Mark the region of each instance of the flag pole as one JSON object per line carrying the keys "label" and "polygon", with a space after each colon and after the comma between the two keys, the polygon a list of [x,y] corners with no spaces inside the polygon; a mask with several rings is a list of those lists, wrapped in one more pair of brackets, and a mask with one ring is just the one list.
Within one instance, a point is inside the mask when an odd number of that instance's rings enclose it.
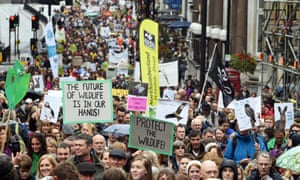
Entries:
{"label": "flag pole", "polygon": [[[202,100],[203,98],[203,94],[205,89],[206,83],[207,85],[208,73],[210,70],[212,62],[211,58],[210,59],[209,64],[207,72],[205,76],[204,84],[203,84],[200,97],[198,107],[198,109],[200,109]],[[211,57],[213,57],[215,53],[215,52],[217,49],[217,43],[215,43],[215,44],[212,55]]]}

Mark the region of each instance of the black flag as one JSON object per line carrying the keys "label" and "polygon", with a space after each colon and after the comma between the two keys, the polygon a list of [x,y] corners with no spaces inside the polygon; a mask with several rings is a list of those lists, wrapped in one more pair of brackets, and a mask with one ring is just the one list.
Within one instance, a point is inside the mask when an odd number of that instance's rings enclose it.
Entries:
{"label": "black flag", "polygon": [[233,99],[234,97],[234,89],[231,84],[227,73],[224,65],[223,65],[218,52],[216,47],[215,49],[211,59],[211,65],[208,74],[220,89],[222,91],[223,97],[224,106],[226,107]]}

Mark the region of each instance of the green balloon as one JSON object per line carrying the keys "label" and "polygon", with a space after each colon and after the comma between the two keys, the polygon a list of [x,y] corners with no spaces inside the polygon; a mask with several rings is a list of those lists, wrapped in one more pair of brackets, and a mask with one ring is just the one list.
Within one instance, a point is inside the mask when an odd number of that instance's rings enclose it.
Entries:
{"label": "green balloon", "polygon": [[13,67],[9,69],[6,77],[5,90],[6,96],[8,100],[8,103],[9,109],[14,109],[17,104],[23,99],[26,94],[28,90],[30,78],[30,74],[25,72],[24,68],[20,62],[18,61],[17,60]]}

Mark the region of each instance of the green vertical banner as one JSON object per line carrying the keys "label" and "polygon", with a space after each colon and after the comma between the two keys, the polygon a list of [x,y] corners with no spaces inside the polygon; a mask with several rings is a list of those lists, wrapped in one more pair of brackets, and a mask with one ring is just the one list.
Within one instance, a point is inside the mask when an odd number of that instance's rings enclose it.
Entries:
{"label": "green vertical banner", "polygon": [[148,83],[148,106],[157,106],[159,97],[160,95],[159,78],[158,69],[158,37],[159,39],[158,32],[158,23],[148,19],[146,19],[141,22],[139,33],[140,41],[139,39],[140,49],[140,55],[142,82],[147,83]]}
{"label": "green vertical banner", "polygon": [[24,68],[20,62],[18,61],[16,61],[13,67],[14,68],[9,68],[6,78],[5,89],[6,97],[7,95],[9,109],[14,109],[17,104],[23,99],[26,94],[28,90],[30,78],[31,76],[30,74],[25,72]]}

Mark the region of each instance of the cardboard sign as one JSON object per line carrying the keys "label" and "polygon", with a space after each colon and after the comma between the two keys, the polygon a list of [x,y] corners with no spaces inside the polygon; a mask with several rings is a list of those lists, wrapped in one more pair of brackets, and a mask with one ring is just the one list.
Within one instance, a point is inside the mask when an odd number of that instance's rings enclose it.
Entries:
{"label": "cardboard sign", "polygon": [[178,76],[179,78],[178,71],[178,61],[173,61],[175,62],[163,63],[159,64],[159,75],[160,87],[167,87],[174,86],[178,86]]}
{"label": "cardboard sign", "polygon": [[72,65],[75,66],[81,66],[83,62],[83,60],[81,56],[74,56],[72,60]]}
{"label": "cardboard sign", "polygon": [[159,153],[159,154],[172,155],[173,149],[172,150],[173,145],[174,131],[174,125],[171,123],[164,121],[153,119],[146,117],[140,116],[136,116],[132,115],[131,117],[130,124],[130,129],[129,142],[128,146],[134,148],[145,150],[150,150]]}
{"label": "cardboard sign", "polygon": [[189,103],[190,102],[180,101],[173,101],[162,99],[160,99],[156,110],[156,118],[158,119],[162,119],[166,121],[170,122],[176,125],[180,123],[181,124],[187,124],[188,117]]}
{"label": "cardboard sign", "polygon": [[239,127],[239,128],[241,131],[253,128],[256,126],[261,125],[259,124],[260,122],[258,116],[261,112],[261,98],[260,96],[258,97],[250,97],[242,100],[236,101],[235,100],[234,104],[230,104],[230,108],[232,105],[234,108],[235,115],[237,119]]}
{"label": "cardboard sign", "polygon": [[293,103],[275,103],[274,106],[274,115],[276,123],[276,126],[278,126],[283,129],[289,129],[290,127],[294,122],[294,110]]}
{"label": "cardboard sign", "polygon": [[112,84],[111,80],[106,80],[100,81],[86,81],[64,82],[63,85],[63,105],[64,123],[73,123],[96,122],[113,122],[113,114],[112,91]]}
{"label": "cardboard sign", "polygon": [[61,103],[61,98],[55,96],[51,96],[47,95],[44,98],[44,104],[41,110],[40,118],[42,121],[46,121],[54,123],[56,123],[58,119],[59,111]]}
{"label": "cardboard sign", "polygon": [[33,76],[32,77],[34,90],[38,92],[41,91],[45,90],[44,89],[44,80],[42,75],[35,75]]}

